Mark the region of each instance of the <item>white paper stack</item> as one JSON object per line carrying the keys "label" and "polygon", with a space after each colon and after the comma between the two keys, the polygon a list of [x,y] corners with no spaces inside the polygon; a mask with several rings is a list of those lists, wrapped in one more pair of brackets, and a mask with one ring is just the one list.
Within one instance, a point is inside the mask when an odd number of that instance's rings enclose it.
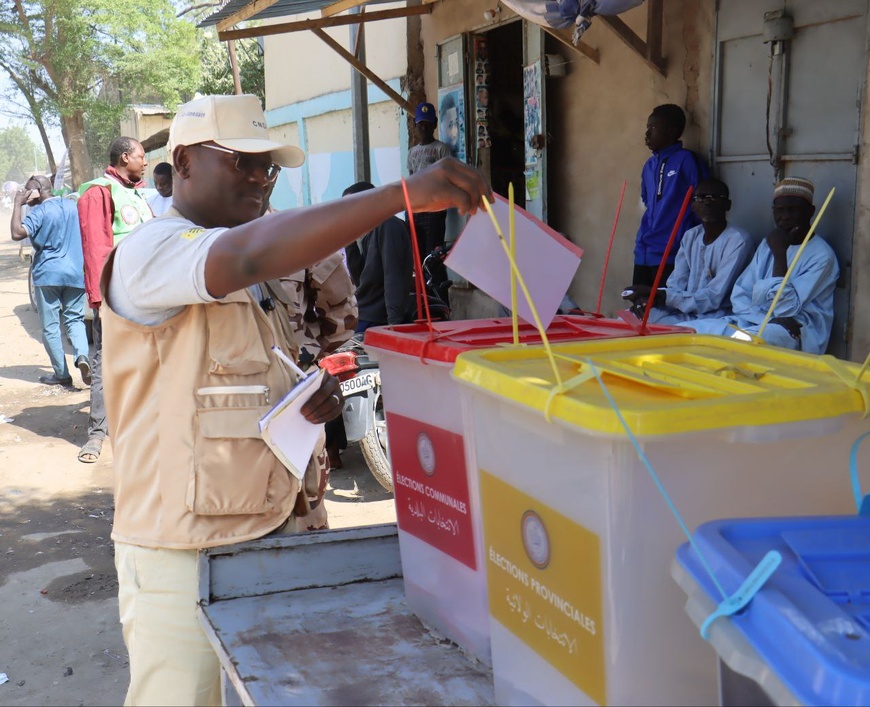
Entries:
{"label": "white paper stack", "polygon": [[308,421],[301,413],[301,408],[320,387],[324,374],[323,369],[302,379],[260,420],[259,425],[261,436],[277,457],[297,479],[302,479],[324,424],[315,424]]}

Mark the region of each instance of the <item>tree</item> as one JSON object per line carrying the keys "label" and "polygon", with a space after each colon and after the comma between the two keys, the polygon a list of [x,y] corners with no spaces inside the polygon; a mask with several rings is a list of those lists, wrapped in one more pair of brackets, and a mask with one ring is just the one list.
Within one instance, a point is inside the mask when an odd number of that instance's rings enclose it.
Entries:
{"label": "tree", "polygon": [[[218,40],[213,29],[210,29],[203,34],[201,41],[201,49],[202,77],[197,90],[203,94],[229,95],[234,93],[234,84],[226,44]],[[261,104],[265,105],[265,82],[263,53],[259,41],[252,39],[236,40],[236,46],[242,91],[259,97]]]}
{"label": "tree", "polygon": [[190,23],[177,18],[171,0],[12,0],[0,4],[0,33],[5,37],[0,49],[0,69],[5,70],[25,100],[38,126],[48,114],[57,116],[68,148],[74,186],[92,177],[91,162],[86,145],[85,122],[88,113],[98,114],[101,121],[110,106],[124,107],[146,95],[152,95],[170,109],[193,94],[200,76],[195,28]]}
{"label": "tree", "polygon": [[45,165],[37,162],[37,148],[23,127],[15,126],[0,130],[0,183],[7,181],[15,181],[23,184],[34,172],[44,169]]}

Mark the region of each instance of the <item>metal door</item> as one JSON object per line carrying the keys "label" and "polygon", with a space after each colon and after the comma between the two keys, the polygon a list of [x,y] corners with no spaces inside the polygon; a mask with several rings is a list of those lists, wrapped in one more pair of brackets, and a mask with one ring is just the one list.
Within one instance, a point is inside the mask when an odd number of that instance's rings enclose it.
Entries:
{"label": "metal door", "polygon": [[[837,252],[841,273],[835,293],[835,315],[829,352],[841,357],[847,354],[853,229],[861,105],[864,77],[868,0],[844,0],[823,3],[812,0],[759,0],[752,2],[720,2],[717,20],[717,83],[712,157],[719,175],[731,187],[733,208],[729,218],[747,228],[759,242],[773,226],[770,206],[773,185],[782,176],[804,176],[815,182],[817,210],[833,186],[837,191],[817,231]],[[763,43],[764,13],[780,10],[794,19],[794,36],[777,47]]]}
{"label": "metal door", "polygon": [[546,136],[545,83],[543,75],[544,43],[544,32],[539,25],[523,21],[524,42],[523,85],[524,122],[526,210],[546,222],[547,218],[546,175]]}

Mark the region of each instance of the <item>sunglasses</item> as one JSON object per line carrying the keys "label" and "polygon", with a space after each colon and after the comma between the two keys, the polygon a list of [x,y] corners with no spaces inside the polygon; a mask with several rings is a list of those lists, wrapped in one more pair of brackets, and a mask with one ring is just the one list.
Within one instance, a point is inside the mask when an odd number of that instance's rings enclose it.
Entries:
{"label": "sunglasses", "polygon": [[243,153],[225,148],[220,146],[200,143],[198,146],[229,154],[235,157],[234,165],[236,170],[246,175],[254,174],[258,170],[262,170],[264,173],[268,182],[273,184],[281,170],[281,166],[274,163],[266,164],[263,160],[261,154],[247,153]]}
{"label": "sunglasses", "polygon": [[694,195],[692,198],[693,202],[700,203],[710,203],[722,200],[726,200],[729,198],[723,195],[707,194],[701,194],[699,195]]}

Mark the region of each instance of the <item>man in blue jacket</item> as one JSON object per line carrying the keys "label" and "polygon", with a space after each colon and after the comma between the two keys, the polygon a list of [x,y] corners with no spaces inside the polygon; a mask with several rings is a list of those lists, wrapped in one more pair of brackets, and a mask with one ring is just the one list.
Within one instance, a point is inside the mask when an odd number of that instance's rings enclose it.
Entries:
{"label": "man in blue jacket", "polygon": [[[641,198],[646,208],[636,238],[633,284],[652,286],[659,266],[688,188],[696,186],[701,179],[707,177],[707,169],[695,153],[683,147],[680,139],[686,124],[685,112],[678,106],[670,103],[656,107],[648,118],[644,144],[653,152],[642,169]],[[675,260],[683,234],[698,223],[691,210],[687,210],[681,223],[664,270],[662,282],[666,282],[674,267]]]}

